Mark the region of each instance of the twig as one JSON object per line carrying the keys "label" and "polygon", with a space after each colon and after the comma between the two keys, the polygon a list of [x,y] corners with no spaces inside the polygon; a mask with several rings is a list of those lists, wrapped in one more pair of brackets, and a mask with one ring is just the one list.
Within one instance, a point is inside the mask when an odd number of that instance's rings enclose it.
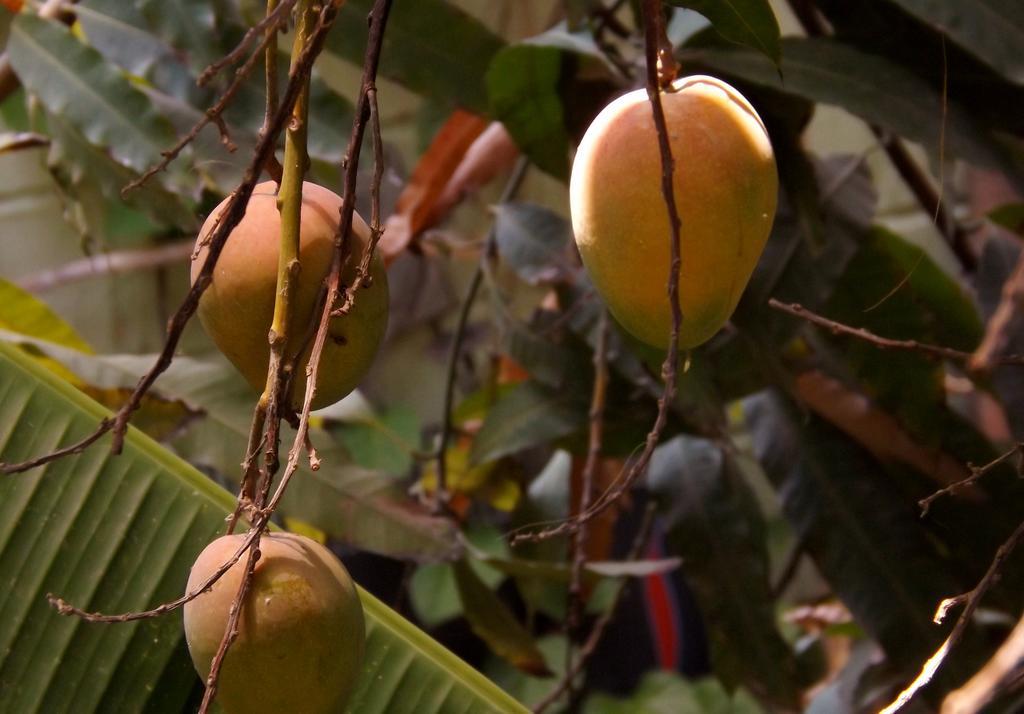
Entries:
{"label": "twig", "polygon": [[[212,63],[201,72],[196,82],[201,88],[209,83],[217,73],[227,66],[237,63],[244,57],[249,45],[258,34],[265,31],[262,46],[266,47],[268,58],[272,44],[274,55],[268,63],[268,75],[270,67],[274,68],[274,87],[276,91],[276,34],[287,19],[287,15],[298,0],[286,0],[279,4],[278,0],[269,0],[264,18],[248,29],[242,39],[234,49],[223,57]],[[253,54],[258,54],[261,49],[257,48]],[[276,106],[276,96],[274,102],[269,106]],[[267,95],[274,93],[272,89]],[[269,114],[267,120],[271,118]]]}
{"label": "twig", "polygon": [[184,263],[192,253],[194,240],[185,240],[142,249],[115,251],[90,256],[69,262],[63,265],[33,273],[17,281],[18,286],[30,292],[40,293],[61,286],[98,276],[123,273],[156,268]]}
{"label": "twig", "polygon": [[211,662],[211,667],[205,683],[206,687],[199,710],[199,714],[206,714],[212,705],[218,689],[220,671],[229,649],[239,634],[239,621],[244,605],[246,595],[251,585],[256,564],[260,556],[259,545],[263,527],[254,528],[255,536],[249,549],[245,573],[239,584],[238,590],[230,608],[225,633],[221,643]]}
{"label": "twig", "polygon": [[[928,355],[961,363],[967,363],[972,357],[972,353],[962,351],[947,347],[923,343],[916,340],[904,340],[881,337],[863,328],[857,328],[837,322],[819,315],[796,303],[785,303],[771,297],[768,302],[769,306],[827,329],[836,335],[842,334],[849,335],[870,343],[882,349],[892,349],[921,352]],[[1009,364],[1024,365],[1024,355],[1010,355],[999,359],[999,364]]]}
{"label": "twig", "polygon": [[1018,442],[1014,447],[983,466],[978,467],[968,463],[970,475],[935,492],[918,502],[922,517],[926,516],[932,503],[943,495],[951,494],[976,482],[996,467],[1003,463],[1016,454],[1022,453],[1024,442]]}
{"label": "twig", "polygon": [[255,500],[254,487],[257,482],[258,472],[258,458],[263,448],[265,438],[264,429],[267,412],[267,406],[265,400],[261,398],[255,408],[245,455],[241,464],[242,474],[240,482],[240,487],[235,509],[229,518],[226,533],[232,534],[242,513],[250,509]]}
{"label": "twig", "polygon": [[[437,486],[435,498],[435,510],[440,511],[446,501],[447,493],[447,448],[454,430],[452,415],[454,404],[455,385],[459,360],[468,325],[468,318],[484,278],[486,261],[491,259],[496,239],[496,230],[493,223],[488,234],[468,290],[461,307],[455,332],[448,357],[442,427],[436,454],[437,464]],[[524,179],[530,162],[524,157],[520,157],[503,189],[498,203],[505,203],[512,199]]]}
{"label": "twig", "polygon": [[374,156],[374,171],[370,188],[371,205],[370,238],[368,246],[362,256],[351,285],[346,286],[341,304],[332,311],[332,316],[339,316],[347,314],[351,311],[358,289],[369,286],[371,278],[370,273],[370,266],[378,244],[384,231],[381,223],[380,190],[383,178],[384,162],[383,142],[381,136],[376,87],[371,84],[366,91],[369,118]]}
{"label": "twig", "polygon": [[[161,152],[162,158],[160,162],[146,170],[142,175],[125,186],[121,191],[122,197],[141,187],[153,176],[167,168],[170,163],[175,160],[183,149],[195,140],[201,131],[212,122],[217,126],[221,134],[222,142],[229,151],[234,151],[235,147],[231,141],[222,117],[223,112],[231,102],[271,42],[276,42],[276,31],[283,20],[278,14],[256,49],[236,72],[232,81],[213,106],[206,110],[203,117],[170,149]],[[279,9],[294,3],[297,0],[285,0]],[[277,134],[279,130],[274,132],[275,144]],[[273,151],[269,151],[268,157],[273,155]]]}
{"label": "twig", "polygon": [[[630,581],[630,578],[623,578],[610,606],[594,624],[575,661],[567,670],[560,682],[539,702],[532,708],[533,714],[540,714],[559,699],[572,685],[573,681],[583,670],[594,653],[614,615]],[[635,560],[639,558],[648,540],[654,521],[656,504],[652,502],[648,504],[639,530],[627,556],[627,560]]]}
{"label": "twig", "polygon": [[1015,319],[1024,307],[1024,251],[1021,252],[1013,273],[1003,284],[1000,302],[988,321],[982,341],[968,361],[968,370],[976,374],[983,374],[991,371],[996,364],[1003,363],[1005,359],[1000,359],[999,355],[1005,348],[1011,336],[1011,327]]}
{"label": "twig", "polygon": [[[588,450],[582,474],[577,514],[589,510],[594,488],[594,480],[602,449],[603,423],[608,381],[607,349],[609,328],[607,310],[602,309],[599,316],[597,344],[593,355],[594,379],[589,416]],[[568,638],[568,644],[566,654],[568,671],[573,655],[573,643],[578,640],[584,606],[582,586],[582,576],[587,557],[587,544],[588,528],[583,523],[573,539],[572,548],[572,559],[568,592],[568,609],[566,626]],[[569,681],[570,699],[573,695],[571,680]]]}
{"label": "twig", "polygon": [[998,697],[1020,685],[1022,672],[1024,665],[1024,616],[1018,622],[1010,634],[987,663],[964,684],[947,695],[942,703],[941,714],[970,714],[983,711]]}
{"label": "twig", "polygon": [[657,134],[662,168],[661,187],[671,229],[671,256],[667,286],[667,293],[672,313],[672,324],[667,354],[662,366],[664,389],[658,401],[658,412],[654,423],[646,438],[642,452],[629,468],[626,474],[597,499],[592,507],[556,527],[533,533],[521,534],[513,538],[512,544],[528,541],[538,541],[569,533],[576,533],[582,525],[593,519],[618,500],[645,472],[665,425],[675,393],[678,356],[678,337],[683,318],[678,297],[679,274],[681,263],[679,234],[681,225],[674,194],[674,163],[660,96],[663,86],[675,76],[676,69],[665,33],[658,0],[644,0],[643,6],[646,66],[646,85]]}
{"label": "twig", "polygon": [[1021,523],[1006,541],[998,549],[988,569],[976,586],[966,593],[942,601],[937,609],[934,619],[937,624],[941,623],[952,608],[963,603],[964,608],[949,635],[939,648],[924,664],[920,673],[907,688],[900,693],[895,700],[882,710],[879,714],[894,714],[909,702],[917,692],[930,682],[949,653],[961,639],[983,597],[998,578],[1002,564],[1024,537],[1024,523]]}
{"label": "twig", "polygon": [[257,526],[261,528],[266,525],[267,519],[259,518],[250,530],[246,537],[233,555],[229,558],[213,573],[195,589],[174,600],[163,603],[149,610],[112,614],[86,611],[70,604],[52,593],[47,593],[47,601],[62,615],[73,615],[85,621],[96,623],[123,623],[156,617],[177,609],[198,597],[208,590],[248,551],[255,541],[258,533]]}

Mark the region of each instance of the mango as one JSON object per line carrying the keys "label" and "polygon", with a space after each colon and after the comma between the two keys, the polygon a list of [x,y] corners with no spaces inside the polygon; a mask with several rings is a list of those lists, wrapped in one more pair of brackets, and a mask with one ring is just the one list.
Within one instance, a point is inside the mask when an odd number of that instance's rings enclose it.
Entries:
{"label": "mango", "polygon": [[[276,290],[281,223],[277,205],[277,185],[271,181],[256,185],[243,218],[229,236],[216,265],[211,283],[201,297],[197,312],[203,326],[217,346],[258,392],[264,390],[270,352],[268,334],[272,323]],[[320,365],[313,409],[321,408],[340,400],[356,387],[372,363],[386,330],[388,314],[387,277],[382,260],[375,254],[369,273],[371,284],[357,291],[354,306],[349,314],[332,318]],[[306,372],[313,336],[321,314],[315,309],[319,292],[330,267],[343,199],[328,189],[306,181],[303,186],[299,258],[301,267],[294,301],[287,353],[292,356],[306,342],[292,381],[291,406],[300,407],[305,393]],[[350,245],[353,253],[341,277],[342,286],[351,284],[370,236],[369,228],[358,214],[354,214]],[[208,240],[227,204],[227,198],[205,220],[197,240],[198,253],[191,266],[191,279],[194,284],[206,258]]]}
{"label": "mango", "polygon": [[[778,178],[772,147],[763,122],[748,101],[735,89],[719,79],[700,75],[677,79],[661,97],[674,161],[674,194],[681,221],[680,242],[679,299],[683,317],[678,344],[684,350],[709,340],[730,318],[762,252],[770,232],[776,210]],[[661,187],[661,160],[651,106],[645,90],[636,90],[617,98],[601,111],[585,133],[575,156],[570,181],[571,220],[581,259],[594,285],[616,320],[639,340],[664,350],[669,343],[672,320],[667,291],[672,235]]]}
{"label": "mango", "polygon": [[[240,617],[238,637],[229,649],[220,672],[216,700],[227,714],[333,714],[342,711],[355,687],[361,669],[365,643],[365,627],[363,611],[356,588],[344,567],[326,547],[302,535],[273,533],[261,537],[260,554]],[[230,608],[245,571],[247,552],[211,589],[183,606],[186,642],[198,675],[205,681],[227,625]],[[191,592],[211,576],[240,546],[246,536],[239,534],[217,538],[202,551],[192,568],[186,589]]]}

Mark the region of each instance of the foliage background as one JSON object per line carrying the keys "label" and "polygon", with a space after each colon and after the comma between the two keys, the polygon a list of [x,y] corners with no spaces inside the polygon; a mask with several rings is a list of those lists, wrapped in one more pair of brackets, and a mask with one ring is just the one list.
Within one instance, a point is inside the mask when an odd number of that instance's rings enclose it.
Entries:
{"label": "foliage background", "polygon": [[[793,2],[798,11],[815,8],[830,26],[830,36],[807,38],[788,3],[729,3],[743,9],[747,36],[709,3],[675,2],[710,14],[678,9],[669,25],[685,73],[712,72],[738,85],[766,119],[784,186],[775,232],[730,328],[688,356],[669,429],[641,492],[622,510],[619,529],[599,523],[605,550],[594,561],[623,558],[643,502],[659,505],[656,532],[666,557],[679,557],[690,610],[707,636],[692,636],[689,671],[700,683],[662,672],[601,692],[600,651],[578,704],[588,711],[715,711],[731,698],[737,710],[873,711],[914,675],[947,631],[930,622],[938,601],[971,589],[1020,520],[1020,484],[1011,463],[994,470],[975,488],[937,502],[923,519],[916,501],[987,462],[1022,438],[1020,367],[1003,366],[981,377],[915,352],[895,352],[830,334],[768,308],[769,296],[890,336],[972,351],[978,346],[1019,253],[1024,12],[1010,0],[969,6],[911,0]],[[495,180],[471,193],[391,265],[392,319],[387,343],[359,394],[320,415],[315,439],[329,469],[297,479],[285,500],[284,524],[327,536],[367,585],[527,704],[537,703],[564,671],[565,544],[510,550],[505,537],[514,527],[564,516],[585,445],[599,305],[572,248],[565,184],[571,149],[590,117],[613,94],[635,83],[637,38],[603,36],[615,48],[611,56],[590,35],[599,2],[397,2],[387,36],[380,88],[388,167],[384,201],[392,212],[418,164],[443,163],[428,151],[442,127],[472,127],[457,109],[502,122],[533,165],[513,200],[494,206],[512,163],[487,152],[478,169]],[[0,334],[104,405],[116,406],[162,345],[163,325],[187,286],[187,246],[202,216],[236,184],[263,115],[260,79],[254,79],[227,116],[238,151],[226,154],[212,128],[170,170],[124,202],[119,187],[156,160],[212,101],[193,81],[262,11],[258,2],[82,0],[66,19],[72,24],[0,10],[0,38],[23,87],[0,103]],[[139,427],[230,490],[247,432],[252,395],[194,324],[173,367],[139,415]],[[350,0],[318,66],[311,131],[313,176],[338,187],[368,1]],[[604,471],[613,477],[653,421],[660,355],[613,332]],[[469,315],[454,418],[462,431],[446,456],[456,488],[455,517],[434,517],[415,494],[431,491],[437,471],[424,455],[436,448],[457,315],[489,230],[499,258],[485,264],[483,293]],[[1006,564],[967,638],[925,697],[932,707],[986,661],[1020,615],[1022,578],[1018,558]],[[886,144],[900,139],[958,227],[938,228],[891,162]],[[589,602],[595,616],[623,573],[638,576],[614,621],[630,624],[637,593],[674,560],[609,565]],[[111,271],[125,254],[135,257],[179,250],[156,267]],[[46,272],[93,255],[99,268],[82,280]],[[43,529],[51,514],[21,515],[6,523]],[[0,691],[15,686],[11,658],[0,668]],[[14,583],[19,573],[10,548],[0,574]],[[4,401],[7,423],[25,426],[25,415]],[[435,151],[456,161],[463,149],[442,143]],[[615,16],[635,27],[629,2]]]}

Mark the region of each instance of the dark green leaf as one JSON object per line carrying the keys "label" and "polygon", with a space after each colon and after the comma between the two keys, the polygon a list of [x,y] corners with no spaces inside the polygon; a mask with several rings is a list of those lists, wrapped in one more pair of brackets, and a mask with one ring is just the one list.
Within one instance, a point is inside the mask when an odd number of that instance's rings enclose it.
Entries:
{"label": "dark green leaf", "polygon": [[729,41],[750,47],[765,55],[778,66],[781,60],[780,32],[778,22],[768,0],[670,0],[671,4],[692,9],[707,17],[716,31]]}
{"label": "dark green leaf", "polygon": [[477,464],[496,459],[523,449],[544,444],[582,428],[587,418],[587,404],[564,390],[555,391],[534,382],[525,382],[499,400],[488,412],[483,425],[474,440],[471,452],[471,463]]}
{"label": "dark green leaf", "polygon": [[942,641],[945,630],[931,622],[934,609],[941,600],[966,588],[949,573],[948,565],[936,549],[922,523],[914,503],[896,498],[883,468],[849,439],[815,417],[792,414],[781,398],[769,393],[745,401],[744,410],[754,441],[754,452],[781,495],[783,510],[804,547],[862,627],[884,648],[891,659],[901,666],[916,668]]}
{"label": "dark green leaf", "polygon": [[572,367],[572,354],[560,345],[535,332],[528,326],[509,318],[501,321],[502,327],[504,352],[536,380],[546,386],[558,389],[564,384],[567,370]]}
{"label": "dark green leaf", "polygon": [[1024,203],[1011,203],[999,207],[988,214],[988,218],[995,223],[1003,227],[1020,235],[1024,235]]}
{"label": "dark green leaf", "polygon": [[944,105],[941,94],[911,72],[883,58],[827,38],[785,38],[783,42],[782,81],[772,63],[755,52],[739,49],[706,49],[699,52],[700,60],[718,70],[751,82],[802,96],[815,101],[839,106],[866,120],[923,145],[927,150],[937,153],[942,141],[953,154],[979,165],[998,168],[1013,172],[1016,168],[993,138],[978,127],[965,109],[955,104]]}
{"label": "dark green leaf", "polygon": [[[982,336],[982,324],[976,308],[965,290],[941,269],[920,249],[885,229],[876,228],[851,262],[824,310],[831,319],[896,339],[910,339],[971,352]],[[859,380],[869,385],[873,396],[923,439],[940,438],[940,423],[945,403],[942,365],[920,353],[883,351],[861,340],[846,338],[841,340],[843,357]]]}
{"label": "dark green leaf", "polygon": [[896,4],[928,24],[939,28],[962,47],[980,58],[1012,81],[1024,85],[1024,57],[1020,51],[1024,41],[1024,6],[1017,0],[977,0],[968,3],[950,2],[943,0],[893,0]]}
{"label": "dark green leaf", "polygon": [[1024,85],[1015,84],[943,34],[940,28],[921,21],[890,0],[867,3],[852,3],[847,0],[816,0],[815,5],[835,31],[835,36],[840,40],[857,46],[866,52],[882,56],[913,71],[916,75],[929,83],[936,92],[947,95],[952,104],[965,108],[978,121],[998,131],[1019,134],[1024,128]]}
{"label": "dark green leaf", "polygon": [[160,90],[180,98],[207,95],[197,89],[194,78],[173,49],[148,31],[148,25],[135,3],[118,0],[87,0],[77,4],[74,12],[89,44],[107,59],[133,75],[147,79]]}
{"label": "dark green leaf", "polygon": [[541,169],[560,179],[567,179],[569,142],[560,90],[560,85],[563,69],[563,52],[553,47],[530,44],[519,44],[502,49],[493,59],[487,73],[487,86],[492,114],[503,123],[520,148]]}
{"label": "dark green leaf", "polygon": [[55,176],[73,197],[81,189],[97,186],[108,201],[124,200],[126,204],[144,212],[160,225],[179,227],[183,232],[192,233],[199,228],[194,210],[186,200],[164,188],[156,177],[121,200],[121,189],[138,177],[137,173],[118,162],[105,149],[90,142],[61,115],[47,113],[47,121],[52,142],[47,161]]}
{"label": "dark green leaf", "polygon": [[67,120],[94,145],[105,148],[123,165],[140,172],[160,160],[160,152],[175,142],[169,122],[156,112],[147,98],[130,84],[124,76],[105,61],[99,53],[78,41],[60,24],[48,22],[30,14],[21,14],[13,23],[7,52],[12,66],[25,87],[39,98],[50,112]]}
{"label": "dark green leaf", "polygon": [[525,282],[534,285],[565,280],[572,274],[573,268],[568,259],[567,249],[572,239],[571,227],[565,218],[551,210],[536,204],[520,203],[504,203],[495,206],[495,236],[501,258],[512,267]]}
{"label": "dark green leaf", "polygon": [[214,30],[216,18],[214,7],[209,0],[136,0],[135,4],[147,21],[153,33],[163,38],[168,44],[186,53],[191,67],[198,72],[221,57],[223,53],[222,48],[213,40],[219,36]]}
{"label": "dark green leaf", "polygon": [[732,684],[741,683],[766,695],[779,706],[795,706],[798,696],[795,657],[775,627],[774,604],[769,585],[765,527],[758,505],[732,459],[710,441],[679,436],[657,448],[648,473],[649,488],[658,495],[665,513],[669,551],[682,558],[687,579],[694,587],[708,629],[715,671],[722,680]]}
{"label": "dark green leaf", "polygon": [[[413,2],[396,3],[390,14],[384,40],[380,71],[382,75],[397,81],[412,90],[429,97],[434,102],[456,104],[480,114],[486,113],[489,107],[484,77],[493,56],[503,45],[502,40],[465,12],[443,0],[417,0]],[[364,58],[367,30],[366,18],[372,6],[372,0],[349,0],[343,6],[328,38],[325,49],[361,66]]]}
{"label": "dark green leaf", "polygon": [[538,676],[547,676],[551,674],[539,649],[532,636],[518,621],[505,604],[498,598],[493,589],[483,582],[467,562],[461,559],[453,564],[456,585],[465,615],[475,633],[485,641],[490,649],[522,671]]}

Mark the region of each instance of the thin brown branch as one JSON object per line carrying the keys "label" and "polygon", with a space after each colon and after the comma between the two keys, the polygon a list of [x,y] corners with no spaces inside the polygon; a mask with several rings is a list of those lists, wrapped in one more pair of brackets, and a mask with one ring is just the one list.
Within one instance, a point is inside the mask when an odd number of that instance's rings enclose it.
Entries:
{"label": "thin brown branch", "polygon": [[[468,325],[469,315],[483,281],[486,261],[491,260],[496,240],[495,227],[492,223],[468,290],[461,307],[455,332],[448,357],[442,427],[436,454],[438,482],[435,497],[435,508],[439,511],[443,508],[447,497],[447,449],[454,431],[452,416],[454,405],[454,396],[458,365]],[[520,187],[529,166],[528,160],[524,157],[520,157],[503,189],[498,203],[504,203],[512,199]]]}
{"label": "thin brown branch", "polygon": [[157,617],[177,609],[198,597],[208,590],[249,550],[268,521],[264,518],[260,518],[256,522],[234,554],[203,582],[193,590],[174,600],[169,601],[149,610],[114,614],[107,614],[96,612],[89,612],[74,606],[51,593],[47,593],[47,599],[60,615],[73,615],[88,622],[103,623],[121,623]]}
{"label": "thin brown branch", "polygon": [[1000,301],[995,311],[987,322],[984,336],[980,344],[973,354],[969,356],[968,369],[975,374],[984,374],[991,371],[996,365],[1005,362],[1005,358],[1000,358],[1000,354],[1004,351],[1012,335],[1011,327],[1024,308],[1024,251],[1021,252],[1013,272],[1003,285]]}
{"label": "thin brown branch", "polygon": [[217,226],[211,235],[207,257],[197,278],[169,323],[165,343],[155,364],[140,381],[129,398],[113,418],[102,421],[96,431],[74,444],[54,452],[25,462],[14,464],[0,463],[0,474],[16,473],[49,463],[71,453],[78,453],[108,431],[115,431],[110,453],[119,454],[123,446],[124,436],[131,417],[152,385],[171,363],[179,341],[188,321],[197,309],[199,299],[211,281],[214,268],[229,234],[244,216],[246,205],[259,178],[261,169],[274,148],[278,135],[291,113],[291,109],[305,77],[309,72],[335,17],[334,6],[330,5],[322,11],[310,42],[303,51],[296,68],[289,80],[284,97],[269,132],[258,141],[251,161],[240,185],[232,195]]}
{"label": "thin brown branch", "polygon": [[[848,335],[870,343],[882,349],[890,349],[919,352],[936,358],[945,359],[960,363],[967,363],[972,357],[972,353],[962,351],[947,347],[923,343],[916,340],[905,340],[882,337],[866,329],[853,327],[821,316],[796,303],[785,303],[771,297],[768,304],[773,308],[815,324],[828,330],[835,335]],[[1000,364],[1024,365],[1024,355],[1010,355],[999,359]]]}
{"label": "thin brown branch", "polygon": [[998,579],[1002,565],[1024,537],[1024,522],[1022,522],[1004,543],[998,549],[988,569],[976,586],[968,592],[942,601],[937,609],[934,620],[937,624],[942,622],[953,607],[963,604],[964,608],[949,635],[939,648],[924,664],[920,673],[880,714],[894,714],[911,701],[917,692],[930,682],[950,652],[958,643],[966,631],[976,610],[984,596]]}
{"label": "thin brown branch", "polygon": [[246,565],[246,571],[239,584],[238,590],[230,608],[225,633],[219,646],[211,662],[211,667],[205,683],[206,687],[198,714],[207,714],[214,701],[218,689],[220,672],[228,651],[236,639],[239,633],[239,622],[244,605],[246,595],[251,585],[256,565],[260,557],[259,545],[263,527],[258,527],[254,529],[255,536],[249,549],[249,553]]}
{"label": "thin brown branch", "polygon": [[979,467],[969,463],[970,476],[940,489],[918,502],[923,517],[927,514],[932,503],[936,500],[945,495],[951,494],[975,483],[998,466],[1024,450],[1024,443],[1017,443],[1014,447],[986,464]]}
{"label": "thin brown branch", "polygon": [[142,270],[146,270],[185,263],[193,251],[194,240],[184,240],[141,249],[114,251],[90,256],[69,262],[63,265],[33,273],[17,281],[18,286],[30,292],[39,293],[61,286],[99,276],[119,274]]}
{"label": "thin brown branch", "polygon": [[363,287],[369,287],[371,263],[384,229],[381,224],[380,189],[383,180],[384,156],[377,102],[377,91],[375,86],[369,86],[366,93],[369,110],[369,118],[374,156],[374,172],[372,178],[370,194],[371,200],[370,242],[362,256],[352,284],[346,287],[341,304],[333,310],[332,315],[337,316],[348,314],[353,306],[357,291]]}
{"label": "thin brown branch", "polygon": [[555,527],[534,533],[521,534],[513,538],[512,543],[543,540],[562,535],[578,532],[580,527],[594,518],[621,498],[645,472],[665,426],[675,393],[678,358],[678,337],[683,317],[679,303],[678,286],[681,263],[680,248],[680,231],[681,223],[676,205],[674,187],[674,162],[661,101],[662,82],[670,81],[676,74],[672,55],[663,50],[668,46],[658,0],[644,0],[643,7],[646,65],[646,86],[655,124],[662,166],[661,187],[671,229],[669,274],[667,281],[667,294],[672,313],[672,321],[667,354],[662,366],[664,389],[658,401],[658,410],[655,422],[647,436],[642,451],[623,476],[597,499],[591,508]]}
{"label": "thin brown branch", "polygon": [[[593,355],[594,379],[589,416],[588,450],[581,477],[579,501],[575,512],[582,513],[589,509],[593,495],[595,476],[600,460],[603,437],[603,421],[609,377],[607,359],[609,325],[607,311],[601,310],[598,325],[597,344]],[[583,573],[587,558],[588,527],[584,523],[575,535],[572,542],[572,557],[568,595],[568,611],[566,621],[568,640],[566,654],[568,671],[573,657],[573,645],[579,638],[585,601],[582,587]],[[573,695],[572,682],[570,678],[569,689],[571,699]]]}
{"label": "thin brown branch", "polygon": [[[624,594],[630,582],[630,578],[623,578],[609,607],[595,623],[579,652],[578,656],[552,691],[533,707],[534,714],[541,714],[571,688],[573,681],[584,669],[596,650],[608,626],[613,619]],[[647,543],[654,521],[656,506],[652,501],[647,507],[640,527],[627,556],[627,560],[638,560]]]}
{"label": "thin brown branch", "polygon": [[[277,0],[273,0],[267,4],[267,11],[264,18],[248,29],[242,39],[235,48],[223,57],[212,63],[202,71],[197,80],[197,84],[202,87],[209,83],[221,70],[230,65],[238,63],[244,58],[253,39],[260,33],[264,33],[264,41],[262,45],[267,48],[268,53],[272,44],[275,54],[272,59],[276,68],[276,34],[287,20],[287,15],[298,0],[285,0],[279,4]],[[261,50],[258,48],[253,54],[258,54]],[[268,114],[268,120],[273,116]],[[276,83],[276,70],[274,79]],[[276,106],[276,99],[273,105]]]}
{"label": "thin brown branch", "polygon": [[250,511],[255,500],[254,487],[258,479],[258,457],[262,451],[265,439],[264,429],[267,413],[266,401],[261,398],[258,402],[254,411],[245,455],[241,464],[242,475],[235,509],[229,518],[226,533],[232,534],[241,515]]}

